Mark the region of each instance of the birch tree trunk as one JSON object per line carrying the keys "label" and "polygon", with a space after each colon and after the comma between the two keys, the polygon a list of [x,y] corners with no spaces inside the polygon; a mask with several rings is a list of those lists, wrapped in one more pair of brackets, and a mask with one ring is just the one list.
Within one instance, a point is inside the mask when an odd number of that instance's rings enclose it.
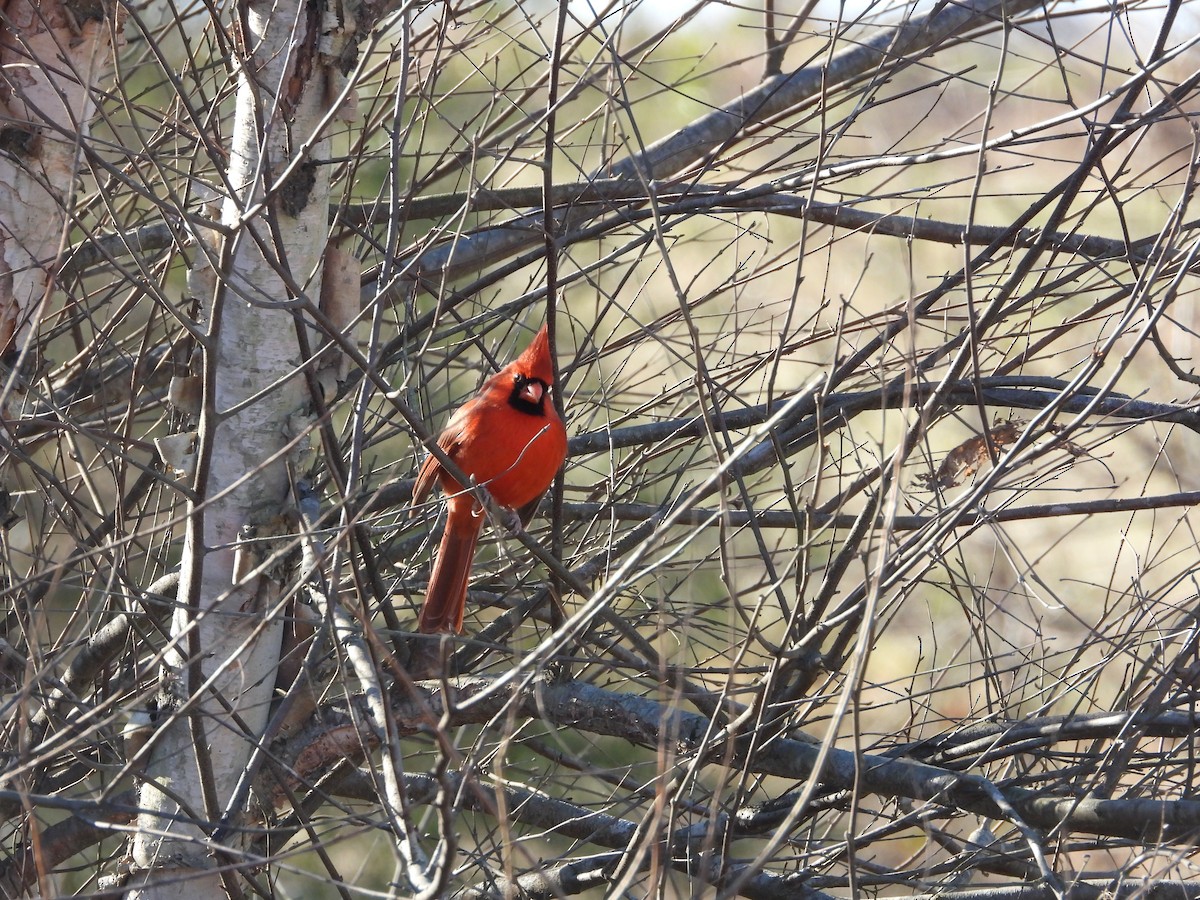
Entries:
{"label": "birch tree trunk", "polygon": [[343,80],[324,54],[344,25],[309,16],[309,4],[294,2],[238,5],[241,69],[222,223],[227,230],[213,260],[197,253],[194,283],[205,283],[207,266],[214,270],[203,355],[204,392],[196,456],[195,497],[191,505],[177,607],[172,624],[173,647],[165,659],[158,714],[162,722],[139,801],[143,808],[133,854],[140,884],[133,897],[210,897],[223,890],[218,867],[240,860],[238,834],[248,807],[248,767],[268,720],[281,639],[282,568],[273,554],[282,544],[289,494],[288,454],[301,443],[311,405],[297,364],[303,352],[298,336],[308,298],[318,296],[327,231],[328,185],[326,113]]}
{"label": "birch tree trunk", "polygon": [[0,94],[4,121],[0,131],[0,264],[0,353],[11,361],[14,351],[22,351],[51,291],[55,261],[66,242],[70,200],[79,172],[79,154],[88,136],[95,109],[92,86],[106,79],[113,67],[113,36],[119,34],[123,14],[102,4],[75,4],[56,1],[8,0],[2,6],[3,18],[0,22]]}

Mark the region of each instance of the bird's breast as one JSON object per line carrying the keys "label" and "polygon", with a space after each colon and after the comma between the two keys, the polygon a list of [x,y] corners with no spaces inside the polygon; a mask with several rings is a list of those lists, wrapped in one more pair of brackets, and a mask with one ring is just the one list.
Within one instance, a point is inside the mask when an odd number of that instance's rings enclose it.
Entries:
{"label": "bird's breast", "polygon": [[487,489],[498,504],[517,509],[537,498],[548,488],[564,459],[567,445],[565,428],[557,416],[536,416],[521,412],[505,404],[498,407],[480,405],[459,436],[454,457],[459,466],[481,486]]}

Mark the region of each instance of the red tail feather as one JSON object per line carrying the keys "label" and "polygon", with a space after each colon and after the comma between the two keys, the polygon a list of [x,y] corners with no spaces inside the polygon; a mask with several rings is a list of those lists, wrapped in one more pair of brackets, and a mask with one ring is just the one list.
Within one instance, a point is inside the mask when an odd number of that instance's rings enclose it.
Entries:
{"label": "red tail feather", "polygon": [[455,497],[451,502],[448,520],[430,578],[425,601],[420,613],[418,629],[422,633],[456,633],[461,630],[465,609],[465,602],[473,557],[483,517],[474,515],[472,497]]}

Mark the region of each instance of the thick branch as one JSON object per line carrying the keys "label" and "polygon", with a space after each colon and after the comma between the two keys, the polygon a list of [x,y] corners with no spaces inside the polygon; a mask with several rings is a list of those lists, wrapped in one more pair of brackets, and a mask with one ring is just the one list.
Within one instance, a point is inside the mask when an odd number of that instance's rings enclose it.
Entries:
{"label": "thick branch", "polygon": [[[1055,796],[992,782],[985,778],[902,758],[832,749],[819,779],[825,791],[849,790],[927,802],[1001,820],[1007,818],[994,799],[997,790],[1030,826],[1046,831],[1073,831],[1148,842],[1187,843],[1200,827],[1200,801],[1139,799],[1110,800]],[[722,735],[709,718],[638,696],[611,691],[581,682],[550,684],[539,681],[524,689],[492,690],[493,679],[477,678],[439,684],[423,683],[392,706],[400,733],[488,722],[516,703],[524,715],[562,727],[626,740],[636,745],[654,748],[667,741],[678,755],[723,760],[721,744],[731,739],[739,747],[742,734]],[[302,779],[326,770],[335,761],[374,748],[374,737],[355,728],[355,718],[329,709],[291,742],[291,769]],[[818,744],[781,737],[760,748],[751,759],[734,756],[737,765],[749,772],[801,781],[809,780],[821,749]]]}
{"label": "thick branch", "polygon": [[[1080,412],[1089,408],[1097,415],[1133,422],[1160,421],[1179,424],[1200,434],[1200,414],[1192,407],[1138,400],[1114,393],[1098,400],[1094,393],[1062,394],[1070,387],[1066,381],[1041,377],[1003,376],[960,382],[944,393],[947,406],[973,405],[980,399],[996,408],[1040,410],[1056,402],[1062,412]],[[864,412],[901,408],[904,403],[916,404],[934,392],[938,386],[923,384],[910,386],[892,385],[879,390],[835,393],[824,397],[819,415],[812,408],[799,411],[806,417],[785,430],[784,447],[794,453],[810,445],[818,436]],[[609,428],[573,436],[568,444],[570,458],[663,442],[705,437],[707,416],[699,414],[618,428]],[[787,397],[770,403],[711,413],[728,431],[747,430],[763,424],[789,401]],[[411,480],[392,482],[362,500],[361,512],[373,512],[401,505],[411,498]],[[774,461],[775,443],[768,441],[748,454],[756,468]],[[917,517],[901,517],[900,531],[922,526]],[[1038,513],[1004,512],[1013,519],[1039,517]],[[1160,504],[1150,498],[1145,509],[1165,505],[1190,505],[1192,501]],[[700,511],[688,514],[691,523],[708,518]],[[639,518],[630,507],[617,518]],[[580,518],[587,516],[588,504],[577,504]],[[1107,510],[1081,508],[1081,514]],[[789,527],[781,518],[775,520],[779,527]]]}

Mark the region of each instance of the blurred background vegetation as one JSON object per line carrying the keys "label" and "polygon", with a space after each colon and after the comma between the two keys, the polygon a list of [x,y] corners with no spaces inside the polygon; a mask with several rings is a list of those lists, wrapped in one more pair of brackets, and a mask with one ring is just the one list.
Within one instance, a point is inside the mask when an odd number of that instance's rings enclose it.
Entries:
{"label": "blurred background vegetation", "polygon": [[[402,744],[406,775],[435,774],[445,796],[416,804],[412,823],[427,849],[455,845],[442,892],[511,897],[519,877],[595,861],[582,883],[559,880],[541,894],[665,896],[919,895],[1022,885],[1072,897],[1167,880],[1190,897],[1195,853],[1185,832],[1114,833],[912,793],[771,773],[759,758],[783,740],[967,771],[1013,797],[1187,802],[1197,788],[1189,727],[1163,715],[1192,715],[1198,591],[1196,305],[1197,3],[788,3],[367,3],[347,95],[330,97],[330,215],[326,264],[362,290],[345,333],[362,356],[342,358],[325,400],[334,441],[315,433],[296,474],[312,480],[326,511],[321,538],[347,554],[327,576],[377,651],[379,676],[402,693],[389,653],[403,662],[437,534],[436,505],[410,519],[405,492],[424,453],[397,399],[436,433],[450,411],[552,315],[573,453],[531,534],[563,564],[552,575],[503,529],[485,529],[454,673],[494,681],[516,672],[590,684],[717,722],[698,747],[662,731],[634,741],[638,712],[612,731],[509,712],[486,722],[426,724]],[[181,321],[204,319],[188,281],[222,193],[235,83],[229,10],[199,3],[123,9],[125,39],[82,159],[60,279],[7,391],[5,593],[9,752],[28,784],[103,803],[130,780],[119,735],[125,715],[151,698],[163,637],[139,595],[179,564],[186,492],[153,442],[194,425],[169,388],[192,358]],[[273,836],[265,820],[266,892],[285,897],[382,896],[395,874],[395,826],[350,789]],[[92,633],[123,612],[139,622],[105,670],[44,725],[40,757],[18,736]],[[62,893],[95,894],[122,854],[120,835],[86,848],[56,871]],[[322,668],[321,703],[350,703],[364,688],[333,643]],[[635,825],[623,853],[563,826],[585,812]],[[4,835],[6,853],[20,857],[36,813],[14,805]],[[522,791],[567,802],[557,823],[520,814]],[[724,138],[699,128],[742,95],[755,99]],[[674,134],[695,151],[662,163],[653,146]],[[1129,715],[1108,730],[1062,718]],[[916,25],[962,16],[932,41]],[[47,773],[73,757],[88,763],[58,782]],[[692,826],[703,848],[669,843]],[[539,593],[552,582],[562,615]]]}

